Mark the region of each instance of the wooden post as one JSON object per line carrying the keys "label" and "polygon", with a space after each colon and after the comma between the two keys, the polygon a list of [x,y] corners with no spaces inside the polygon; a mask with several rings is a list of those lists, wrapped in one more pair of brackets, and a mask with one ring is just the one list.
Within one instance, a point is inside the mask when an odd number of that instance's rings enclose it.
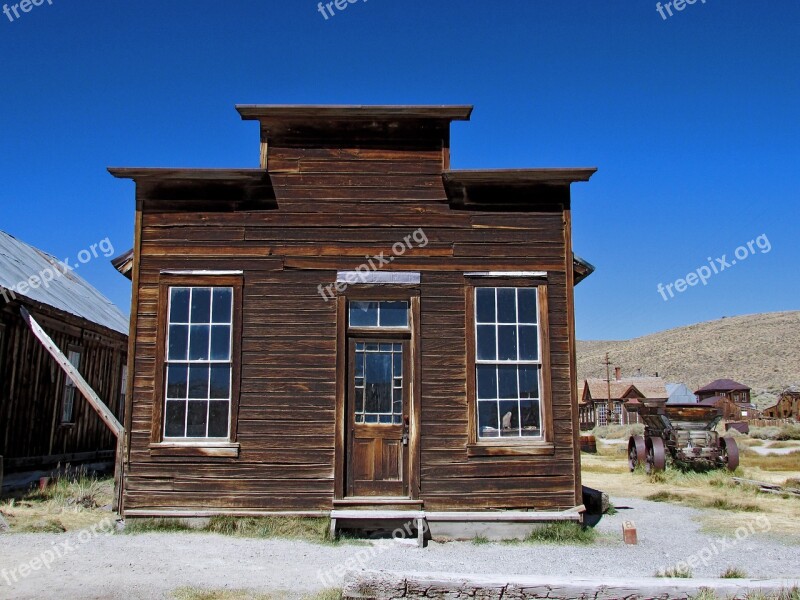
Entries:
{"label": "wooden post", "polygon": [[610,364],[609,353],[606,353],[606,357],[607,383],[607,425],[612,425],[613,405],[611,394]]}

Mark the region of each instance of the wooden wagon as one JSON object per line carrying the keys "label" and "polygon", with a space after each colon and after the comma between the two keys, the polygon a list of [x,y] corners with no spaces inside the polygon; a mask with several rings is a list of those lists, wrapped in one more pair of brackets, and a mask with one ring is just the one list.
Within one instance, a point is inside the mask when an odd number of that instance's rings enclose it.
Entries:
{"label": "wooden wagon", "polygon": [[633,472],[641,463],[649,473],[666,469],[667,454],[676,466],[696,468],[726,468],[732,471],[738,467],[739,461],[738,446],[733,438],[720,436],[715,429],[722,417],[721,410],[714,406],[695,404],[668,404],[664,401],[645,401],[640,405],[632,407],[632,411],[638,412],[645,425],[645,436],[631,436],[628,445],[629,468]]}

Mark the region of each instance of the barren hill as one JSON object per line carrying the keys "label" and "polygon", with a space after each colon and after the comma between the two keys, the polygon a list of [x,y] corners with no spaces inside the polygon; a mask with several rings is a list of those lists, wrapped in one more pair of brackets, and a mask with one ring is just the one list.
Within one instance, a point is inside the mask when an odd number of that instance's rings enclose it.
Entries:
{"label": "barren hill", "polygon": [[670,330],[626,341],[579,341],[577,346],[579,382],[588,377],[606,377],[605,352],[609,353],[612,366],[620,366],[624,376],[633,376],[640,369],[642,375],[659,374],[669,382],[684,382],[693,390],[719,378],[730,378],[752,387],[754,397],[759,396],[758,403],[763,404],[774,399],[775,395],[787,386],[800,384],[800,311],[794,311],[732,317]]}

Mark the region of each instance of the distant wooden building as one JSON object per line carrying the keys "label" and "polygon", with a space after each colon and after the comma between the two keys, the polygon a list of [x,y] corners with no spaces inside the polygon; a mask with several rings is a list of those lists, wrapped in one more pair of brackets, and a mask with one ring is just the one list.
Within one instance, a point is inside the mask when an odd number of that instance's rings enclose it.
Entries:
{"label": "distant wooden building", "polygon": [[782,419],[794,419],[800,421],[800,387],[796,386],[792,386],[782,392],[778,401],[773,405],[764,409],[761,415],[765,418]]}
{"label": "distant wooden building", "polygon": [[125,427],[129,430],[123,511],[127,517],[223,514],[284,514],[345,516],[347,509],[394,509],[434,521],[458,521],[459,515],[440,518],[441,512],[501,510],[565,511],[582,503],[578,438],[573,286],[592,269],[572,255],[570,184],[588,180],[595,169],[555,169],[456,171],[450,169],[450,122],[468,119],[472,107],[355,107],[241,106],[238,112],[261,125],[261,169],[110,169],[115,176],[136,181],[136,244],[133,254],[116,262],[122,271],[132,265],[134,326],[130,348],[136,359]]}
{"label": "distant wooden building", "polygon": [[[627,407],[635,404],[644,399],[653,400],[667,400],[668,396],[664,380],[659,377],[640,377],[622,378],[620,369],[616,368],[614,377],[610,383],[605,379],[597,378],[586,379],[583,383],[579,407],[580,423],[581,430],[590,430],[597,426],[634,424],[641,422],[638,413],[628,411]],[[611,412],[609,412],[609,386],[611,395]]]}
{"label": "distant wooden building", "polygon": [[116,415],[121,418],[125,399],[128,319],[113,304],[73,271],[67,271],[57,259],[5,233],[0,231],[0,448],[7,485],[18,473],[50,469],[60,463],[113,463],[116,439],[32,333],[20,314],[21,306],[28,310]]}
{"label": "distant wooden building", "polygon": [[719,407],[723,412],[723,419],[728,420],[737,420],[755,418],[759,414],[756,407],[751,401],[751,389],[745,385],[729,379],[718,379],[695,391],[699,403]]}

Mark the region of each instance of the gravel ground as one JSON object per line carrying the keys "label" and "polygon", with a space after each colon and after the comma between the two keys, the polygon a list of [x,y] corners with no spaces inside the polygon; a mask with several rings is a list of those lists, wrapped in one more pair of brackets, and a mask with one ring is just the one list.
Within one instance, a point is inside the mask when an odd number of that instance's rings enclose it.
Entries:
{"label": "gravel ground", "polygon": [[[512,574],[565,576],[624,577],[652,576],[659,568],[669,567],[706,547],[711,554],[715,545],[720,552],[707,563],[693,568],[694,575],[716,577],[729,566],[743,568],[749,577],[790,578],[800,575],[800,548],[789,540],[781,540],[775,535],[749,534],[737,542],[729,537],[730,548],[723,548],[718,535],[701,533],[695,518],[700,510],[635,499],[613,498],[614,505],[631,507],[603,520],[597,529],[603,534],[597,544],[587,547],[567,546],[454,543],[429,545],[425,550],[384,542],[377,546],[353,545],[329,546],[290,541],[245,539],[203,534],[104,535],[81,544],[75,534],[0,534],[0,598],[29,599],[165,599],[179,587],[245,589],[276,593],[287,598],[337,586],[335,570],[347,562],[359,568],[485,574]],[[66,540],[73,540],[73,550],[46,569],[39,569],[9,587],[2,569],[15,569]],[[639,546],[625,546],[621,541],[621,523],[632,519],[638,528]],[[333,583],[324,584],[318,574],[329,570]],[[756,514],[748,517],[759,532]]]}

